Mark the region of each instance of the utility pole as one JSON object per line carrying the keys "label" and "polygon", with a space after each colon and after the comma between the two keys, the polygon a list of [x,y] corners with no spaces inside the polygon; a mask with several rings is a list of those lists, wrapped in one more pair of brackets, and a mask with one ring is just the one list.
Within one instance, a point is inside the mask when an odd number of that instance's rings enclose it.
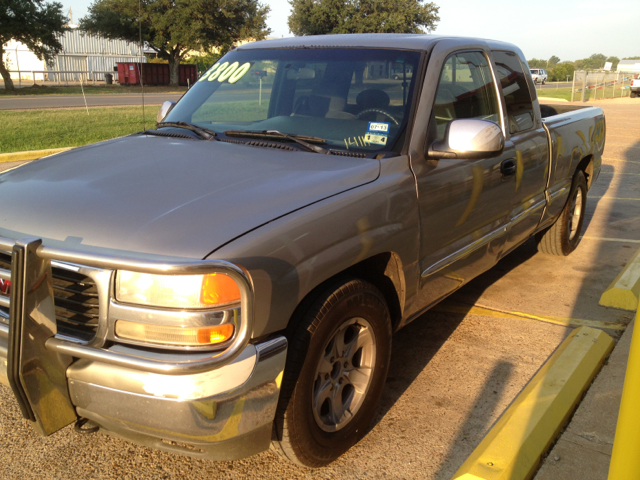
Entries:
{"label": "utility pole", "polygon": [[72,25],[73,24],[72,9],[73,8],[69,7],[69,13],[70,21],[70,25]]}

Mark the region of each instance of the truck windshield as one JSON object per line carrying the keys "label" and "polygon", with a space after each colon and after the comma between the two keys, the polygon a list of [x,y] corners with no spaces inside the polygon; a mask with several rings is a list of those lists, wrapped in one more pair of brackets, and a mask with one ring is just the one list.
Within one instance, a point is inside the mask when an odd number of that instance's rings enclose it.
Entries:
{"label": "truck windshield", "polygon": [[[322,144],[325,149],[370,152],[394,149],[407,124],[415,85],[420,53],[415,51],[382,49],[342,48],[316,48],[312,49],[274,49],[236,50],[227,54],[208,70],[177,104],[164,121],[169,122],[187,122],[214,131],[223,139],[227,131],[235,138],[258,132],[275,131],[292,136],[315,137],[315,144]],[[275,135],[270,135],[269,140],[278,140]]]}

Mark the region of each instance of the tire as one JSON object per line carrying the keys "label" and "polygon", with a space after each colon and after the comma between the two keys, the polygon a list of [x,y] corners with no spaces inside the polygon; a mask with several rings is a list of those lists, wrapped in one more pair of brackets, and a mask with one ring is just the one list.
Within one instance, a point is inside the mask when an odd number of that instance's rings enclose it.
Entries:
{"label": "tire", "polygon": [[546,80],[542,80],[542,85],[545,85],[546,84]]}
{"label": "tire", "polygon": [[352,279],[333,284],[319,296],[303,315],[290,340],[289,351],[274,426],[272,450],[294,463],[309,467],[322,467],[332,462],[350,448],[365,435],[381,397],[390,362],[392,329],[388,307],[382,294],[372,285],[359,279]]}
{"label": "tire", "polygon": [[545,230],[535,235],[538,251],[543,253],[561,256],[567,256],[575,250],[579,242],[585,215],[586,205],[587,186],[585,177],[583,171],[578,171],[574,176],[572,186],[568,200],[560,215],[552,226]]}
{"label": "tire", "polygon": [[631,93],[630,91],[630,98],[635,98],[637,95],[637,93],[632,91]]}

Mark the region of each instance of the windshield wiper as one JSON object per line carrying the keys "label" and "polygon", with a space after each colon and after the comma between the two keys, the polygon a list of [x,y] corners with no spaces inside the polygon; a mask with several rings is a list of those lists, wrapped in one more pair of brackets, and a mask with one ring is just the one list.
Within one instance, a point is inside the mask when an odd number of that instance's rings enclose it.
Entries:
{"label": "windshield wiper", "polygon": [[261,138],[286,139],[299,144],[309,151],[322,154],[329,154],[328,150],[316,145],[312,145],[311,143],[326,143],[326,140],[322,138],[310,136],[286,134],[276,130],[250,131],[252,130],[231,130],[229,131],[224,131],[225,135],[232,137],[252,137]]}
{"label": "windshield wiper", "polygon": [[169,127],[174,127],[186,129],[195,132],[201,138],[205,140],[213,140],[216,135],[216,132],[205,128],[196,126],[191,124],[187,122],[180,121],[178,122],[165,122],[157,123],[156,128]]}

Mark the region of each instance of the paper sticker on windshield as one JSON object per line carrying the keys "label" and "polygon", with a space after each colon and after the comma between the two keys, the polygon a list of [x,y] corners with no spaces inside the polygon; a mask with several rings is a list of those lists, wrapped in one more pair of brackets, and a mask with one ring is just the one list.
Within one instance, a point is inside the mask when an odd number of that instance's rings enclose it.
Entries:
{"label": "paper sticker on windshield", "polygon": [[384,122],[369,122],[367,131],[364,138],[368,142],[372,144],[381,145],[386,145],[390,127],[390,123]]}

